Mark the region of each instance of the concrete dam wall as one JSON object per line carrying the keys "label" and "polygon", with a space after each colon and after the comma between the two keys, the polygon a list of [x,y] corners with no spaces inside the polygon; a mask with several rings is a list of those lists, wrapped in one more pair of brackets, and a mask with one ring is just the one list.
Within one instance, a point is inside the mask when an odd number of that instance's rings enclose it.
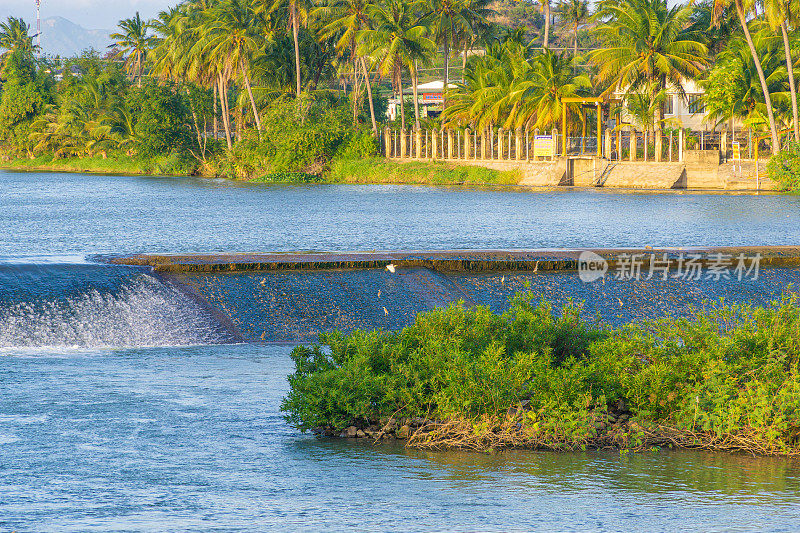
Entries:
{"label": "concrete dam wall", "polygon": [[[607,275],[587,283],[579,273],[581,251],[489,251],[322,254],[270,254],[187,256],[137,256],[109,259],[114,263],[151,266],[155,273],[204,303],[233,337],[245,342],[313,342],[322,331],[383,328],[394,331],[412,323],[417,313],[460,301],[467,305],[484,305],[499,313],[508,308],[510,298],[519,291],[530,291],[535,299],[547,299],[557,309],[571,301],[582,304],[584,317],[617,325],[634,320],[688,314],[692,308],[720,301],[764,305],[794,291],[800,279],[800,248],[786,247],[673,250],[596,250],[597,256],[608,263]],[[706,273],[695,278],[683,279],[670,270],[665,280],[662,272],[648,278],[651,257],[679,259],[689,253]],[[742,254],[759,258],[758,275],[736,276],[734,259]],[[639,278],[618,276],[629,255],[641,254],[643,261]],[[729,276],[709,275],[720,256],[731,257]]]}

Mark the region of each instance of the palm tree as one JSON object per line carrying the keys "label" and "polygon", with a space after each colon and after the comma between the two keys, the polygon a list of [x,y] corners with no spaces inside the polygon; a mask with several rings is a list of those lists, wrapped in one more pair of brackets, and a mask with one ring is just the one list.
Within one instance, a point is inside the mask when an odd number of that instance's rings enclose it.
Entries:
{"label": "palm tree", "polygon": [[766,0],[765,4],[767,19],[773,29],[780,28],[784,47],[792,107],[794,133],[796,142],[800,142],[800,124],[798,121],[798,111],[797,92],[795,83],[792,54],[789,36],[789,27],[791,26],[796,30],[800,24],[800,6],[796,0]]}
{"label": "palm tree", "polygon": [[[774,155],[780,148],[777,128],[770,94],[766,78],[748,26],[747,17],[747,13],[752,5],[752,0],[714,0],[713,13],[713,19],[714,23],[718,22],[722,16],[726,8],[732,6],[734,7],[756,67],[759,79],[764,96],[772,141],[772,151]],[[744,1],[748,2],[747,6]]]}
{"label": "palm tree", "polygon": [[563,26],[572,28],[574,35],[574,55],[577,56],[578,52],[578,31],[579,25],[583,24],[589,17],[589,8],[587,0],[563,0],[558,6],[557,10],[558,16]]}
{"label": "palm tree", "polygon": [[29,35],[30,27],[22,18],[9,17],[5,22],[0,22],[0,49],[5,49],[5,51],[0,57],[11,53],[19,49],[28,52],[33,53],[39,50],[38,46],[33,43],[34,36]]}
{"label": "palm tree", "polygon": [[294,55],[296,86],[296,94],[299,98],[302,89],[300,59],[299,36],[300,19],[306,17],[310,3],[309,0],[255,0],[256,12],[266,15],[277,15],[286,16],[292,31],[294,46]]}
{"label": "palm tree", "polygon": [[417,62],[427,62],[435,50],[435,42],[428,37],[428,28],[421,23],[417,13],[421,4],[419,0],[386,0],[378,4],[371,5],[368,11],[373,27],[359,32],[359,52],[365,55],[371,55],[377,63],[377,70],[381,75],[390,77],[400,97],[401,111],[401,127],[405,130],[405,113],[402,82],[402,73],[404,68],[410,72],[414,99],[416,128],[420,128],[417,86]]}
{"label": "palm tree", "polygon": [[[369,27],[370,23],[368,12],[372,0],[332,0],[330,3],[315,10],[314,15],[321,18],[325,23],[321,32],[322,37],[338,36],[335,47],[340,56],[344,56],[348,51],[352,60],[354,87],[357,87],[357,79],[359,67],[362,71],[367,89],[373,133],[377,136],[377,124],[375,116],[371,85],[365,59],[357,54],[357,36],[359,31]],[[358,101],[358,94],[353,100],[354,112],[354,124],[356,120]]]}
{"label": "palm tree", "polygon": [[232,73],[238,70],[247,92],[259,135],[261,134],[261,123],[258,110],[253,95],[249,74],[252,58],[263,48],[263,39],[258,31],[259,23],[252,6],[248,0],[224,0],[214,8],[212,16],[203,29],[202,47],[208,52],[209,57],[219,65],[224,72]]}
{"label": "palm tree", "polygon": [[[426,11],[423,17],[425,24],[430,25],[435,41],[438,45],[443,46],[444,54],[443,85],[443,91],[445,95],[449,84],[449,64],[452,48],[460,36],[463,40],[466,33],[470,32],[472,22],[475,18],[476,10],[469,10],[469,4],[461,0],[430,0],[425,7]],[[446,95],[442,107],[446,109],[447,102]]]}
{"label": "palm tree", "polygon": [[113,33],[109,36],[117,41],[109,47],[119,47],[119,51],[116,57],[125,57],[125,66],[130,75],[134,78],[138,80],[138,86],[141,87],[141,80],[143,67],[143,63],[149,50],[153,45],[154,41],[152,37],[148,35],[148,25],[141,18],[138,11],[134,17],[127,19],[121,20],[118,25],[122,32]]}
{"label": "palm tree", "polygon": [[550,0],[540,0],[540,6],[543,13],[544,19],[543,47],[544,49],[548,48],[549,44],[550,20],[551,16],[551,11]]}
{"label": "palm tree", "polygon": [[[677,6],[669,9],[665,0],[622,0],[622,2],[608,2],[601,4],[595,17],[607,21],[596,30],[604,44],[603,48],[591,51],[588,58],[597,68],[597,78],[608,85],[605,94],[618,90],[634,92],[645,86],[650,90],[654,100],[657,93],[671,86],[683,93],[683,79],[699,76],[708,63],[706,58],[707,48],[701,41],[701,37],[688,28],[692,6]],[[663,120],[663,109],[658,113]]]}

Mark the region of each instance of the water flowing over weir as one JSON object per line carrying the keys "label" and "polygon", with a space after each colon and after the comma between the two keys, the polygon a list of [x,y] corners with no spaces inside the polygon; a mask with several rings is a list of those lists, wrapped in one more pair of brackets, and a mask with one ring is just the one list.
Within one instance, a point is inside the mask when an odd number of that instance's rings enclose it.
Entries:
{"label": "water flowing over weir", "polygon": [[226,343],[236,339],[202,302],[196,300],[178,287],[151,274],[149,268],[84,264],[0,264],[0,348],[76,347],[81,348],[114,347],[171,346]]}
{"label": "water flowing over weir", "polygon": [[[576,269],[580,251],[499,251],[284,254],[173,256],[138,256],[109,259],[114,263],[151,266],[160,275],[217,311],[217,316],[230,319],[230,329],[249,342],[314,342],[320,332],[335,330],[374,329],[396,330],[413,323],[416,314],[460,300],[469,305],[486,305],[498,313],[508,308],[510,298],[519,291],[531,290],[535,299],[547,299],[557,309],[570,301],[582,303],[584,317],[619,324],[639,319],[687,315],[691,309],[720,302],[765,305],[790,293],[800,282],[800,248],[738,248],[690,250],[703,256],[702,263],[708,269],[716,253],[762,255],[761,268],[756,278],[737,279],[735,275],[717,279],[704,275],[697,279],[647,279],[647,264],[643,265],[641,279],[615,280],[612,274],[618,254],[638,252],[634,250],[597,250],[610,261],[610,276],[589,283],[581,281]],[[676,257],[685,251],[669,250],[670,257]],[[638,250],[644,255],[662,251]],[[394,272],[385,269],[388,264],[395,265]]]}

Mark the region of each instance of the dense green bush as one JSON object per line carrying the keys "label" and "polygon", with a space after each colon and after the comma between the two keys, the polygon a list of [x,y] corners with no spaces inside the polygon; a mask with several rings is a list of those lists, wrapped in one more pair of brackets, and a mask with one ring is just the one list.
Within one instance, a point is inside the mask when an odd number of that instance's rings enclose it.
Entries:
{"label": "dense green bush", "polygon": [[134,123],[134,131],[137,142],[137,150],[141,156],[148,157],[159,154],[185,151],[191,142],[191,115],[186,98],[172,85],[149,80],[140,88],[132,87],[127,96],[127,106],[130,110]]}
{"label": "dense green bush", "polygon": [[292,354],[297,371],[289,377],[291,389],[282,406],[289,423],[303,430],[323,425],[339,429],[359,421],[393,417],[424,417],[441,421],[470,419],[477,429],[482,419],[504,416],[509,409],[525,400],[530,432],[546,432],[562,444],[596,434],[597,413],[604,414],[614,405],[625,405],[636,423],[627,429],[658,427],[700,436],[707,442],[738,438],[742,448],[779,453],[797,449],[800,432],[800,311],[794,299],[775,303],[767,309],[746,306],[712,307],[686,319],[664,319],[608,329],[582,321],[575,306],[566,307],[557,317],[547,303],[533,304],[530,295],[517,295],[508,311],[499,316],[482,307],[467,309],[456,305],[418,315],[415,323],[399,332],[382,331],[322,334],[321,345],[297,347]]}
{"label": "dense green bush", "polygon": [[769,177],[773,180],[778,183],[782,190],[800,190],[800,144],[793,142],[786,149],[781,151],[770,159],[767,166],[767,172]]}

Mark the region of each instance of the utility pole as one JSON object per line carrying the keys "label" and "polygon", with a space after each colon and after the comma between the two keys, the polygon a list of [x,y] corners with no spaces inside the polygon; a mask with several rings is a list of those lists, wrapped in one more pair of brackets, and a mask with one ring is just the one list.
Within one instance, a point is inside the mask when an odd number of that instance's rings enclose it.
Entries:
{"label": "utility pole", "polygon": [[40,10],[41,0],[36,0],[36,18],[37,44],[41,49],[41,17]]}

